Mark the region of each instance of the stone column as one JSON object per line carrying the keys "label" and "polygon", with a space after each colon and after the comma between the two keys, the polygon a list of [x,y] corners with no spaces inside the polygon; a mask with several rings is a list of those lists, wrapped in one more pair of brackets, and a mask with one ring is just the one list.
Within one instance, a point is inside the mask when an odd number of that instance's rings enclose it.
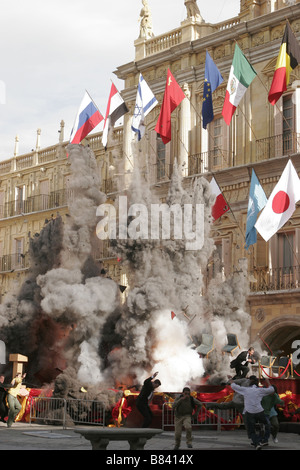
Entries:
{"label": "stone column", "polygon": [[61,145],[64,141],[64,128],[65,124],[63,120],[61,120],[60,125],[59,138],[59,142]]}
{"label": "stone column", "polygon": [[124,182],[125,188],[128,188],[131,182],[131,178],[133,170],[134,164],[134,156],[132,150],[132,145],[133,133],[131,128],[132,118],[132,103],[127,103],[128,109],[129,107],[129,112],[124,115],[123,139],[123,148],[124,170]]}

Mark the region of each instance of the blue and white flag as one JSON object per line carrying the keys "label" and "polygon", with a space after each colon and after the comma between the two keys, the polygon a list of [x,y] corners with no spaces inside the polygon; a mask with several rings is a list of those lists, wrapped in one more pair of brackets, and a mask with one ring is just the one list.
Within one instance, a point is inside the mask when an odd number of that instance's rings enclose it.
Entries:
{"label": "blue and white flag", "polygon": [[263,189],[256,175],[254,170],[252,168],[252,173],[250,189],[249,196],[247,217],[246,234],[246,243],[245,248],[248,249],[250,245],[257,243],[257,232],[255,226],[256,221],[258,213],[264,208],[267,202],[267,198]]}
{"label": "blue and white flag", "polygon": [[132,129],[137,135],[138,140],[141,140],[145,133],[145,129],[144,120],[147,115],[158,103],[158,102],[141,73],[140,75],[134,113],[132,121]]}

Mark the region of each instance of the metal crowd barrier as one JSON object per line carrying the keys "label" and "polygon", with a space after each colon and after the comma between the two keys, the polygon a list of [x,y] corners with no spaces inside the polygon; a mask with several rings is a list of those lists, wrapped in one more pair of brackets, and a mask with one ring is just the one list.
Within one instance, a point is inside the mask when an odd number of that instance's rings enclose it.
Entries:
{"label": "metal crowd barrier", "polygon": [[[242,415],[237,410],[233,408],[225,409],[220,409],[207,406],[208,407],[202,406],[199,413],[192,415],[192,428],[199,428],[210,427],[220,432],[224,429],[231,429],[243,425]],[[162,429],[173,428],[174,426],[174,411],[172,408],[172,403],[168,402],[163,404],[162,413]]]}
{"label": "metal crowd barrier", "polygon": [[105,406],[101,403],[93,400],[71,399],[67,399],[47,397],[35,397],[31,400],[30,407],[30,416],[29,420],[30,424],[37,421],[41,421],[46,424],[57,423],[61,423],[65,429],[70,423],[84,425],[94,425],[105,426]]}

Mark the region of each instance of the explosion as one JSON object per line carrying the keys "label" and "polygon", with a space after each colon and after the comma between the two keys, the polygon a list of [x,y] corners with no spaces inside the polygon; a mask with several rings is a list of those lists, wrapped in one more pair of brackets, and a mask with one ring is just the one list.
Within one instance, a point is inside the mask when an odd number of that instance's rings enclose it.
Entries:
{"label": "explosion", "polygon": [[[119,384],[140,384],[154,369],[159,371],[163,390],[177,391],[187,384],[197,383],[208,370],[214,381],[219,381],[228,371],[229,359],[218,352],[216,358],[201,360],[193,345],[200,341],[202,332],[212,332],[219,348],[226,342],[226,332],[237,332],[241,345],[248,347],[247,329],[249,324],[249,317],[245,310],[247,284],[247,270],[245,266],[226,281],[216,276],[206,288],[206,276],[207,265],[215,247],[211,235],[211,208],[214,201],[207,180],[202,177],[183,183],[175,163],[166,204],[193,205],[203,204],[204,210],[204,242],[201,250],[186,250],[187,238],[177,239],[174,235],[177,221],[171,218],[171,235],[170,239],[132,238],[114,240],[113,249],[116,256],[121,259],[128,277],[129,289],[125,304],[121,304],[119,284],[103,275],[101,264],[92,258],[100,239],[96,238],[97,207],[105,202],[106,196],[101,192],[95,156],[89,148],[72,144],[68,149],[71,174],[69,213],[64,222],[59,214],[45,222],[44,228],[30,239],[31,270],[18,293],[7,298],[0,308],[1,339],[7,344],[7,350],[21,353],[29,357],[28,381],[40,385],[53,383],[56,395],[66,394],[66,389],[72,390],[72,395],[80,394],[82,386],[90,390],[106,390]],[[128,204],[143,204],[146,208],[160,203],[136,166],[128,193]],[[197,222],[194,217],[193,229]]]}

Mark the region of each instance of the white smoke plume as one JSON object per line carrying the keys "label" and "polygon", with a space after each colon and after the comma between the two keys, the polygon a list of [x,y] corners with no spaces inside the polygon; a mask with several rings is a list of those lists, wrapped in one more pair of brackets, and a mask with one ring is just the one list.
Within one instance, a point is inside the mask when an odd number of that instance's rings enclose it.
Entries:
{"label": "white smoke plume", "polygon": [[113,281],[101,275],[101,266],[93,260],[94,251],[99,241],[95,235],[97,206],[106,200],[106,196],[101,192],[95,156],[91,150],[82,146],[68,146],[68,159],[71,174],[69,192],[69,213],[64,224],[60,216],[45,222],[45,226],[41,233],[34,236],[31,243],[31,269],[28,277],[18,293],[1,305],[0,320],[5,327],[2,331],[8,348],[29,356],[29,363],[31,380],[38,380],[43,383],[55,378],[67,366],[77,373],[75,379],[92,385],[102,381],[101,371],[102,367],[99,349],[101,330],[107,316],[120,306],[119,286]]}
{"label": "white smoke plume", "polygon": [[[119,287],[114,281],[102,276],[100,266],[93,261],[93,252],[99,241],[94,237],[97,223],[96,208],[105,201],[105,195],[101,192],[95,157],[90,149],[72,145],[68,149],[71,175],[69,213],[64,225],[59,216],[47,223],[41,233],[33,237],[31,246],[33,264],[30,275],[17,295],[6,301],[0,308],[0,322],[7,339],[16,345],[17,351],[39,358],[37,369],[56,366],[63,357],[65,364],[58,368],[66,371],[57,377],[64,390],[73,382],[98,386],[103,385],[140,383],[155,370],[159,371],[163,390],[177,391],[187,384],[197,383],[205,373],[209,372],[212,381],[220,382],[229,371],[229,358],[220,353],[226,341],[226,334],[236,332],[242,348],[248,344],[249,316],[246,311],[245,301],[248,287],[247,268],[243,264],[226,282],[218,275],[207,285],[207,266],[215,248],[211,233],[211,209],[214,199],[207,180],[203,178],[183,181],[175,163],[166,203],[169,207],[178,203],[184,213],[184,205],[204,206],[204,243],[200,250],[186,250],[187,238],[184,232],[182,239],[175,238],[176,222],[171,216],[171,237],[164,239],[139,238],[114,241],[114,250],[126,270],[129,285],[126,303],[121,306]],[[149,185],[141,176],[136,164],[131,185],[128,191],[128,205],[139,204],[145,206],[150,214],[152,205],[160,203]],[[204,332],[214,334],[216,349],[210,358],[202,360],[192,344],[198,345]],[[195,232],[197,223],[194,210],[192,227]],[[126,229],[133,219],[127,218]],[[32,334],[34,324],[38,333]],[[149,218],[149,235],[151,227],[151,218]],[[53,355],[53,363],[48,361]]]}
{"label": "white smoke plume", "polygon": [[[116,324],[115,331],[121,339],[119,347],[113,350],[109,357],[111,373],[125,381],[130,376],[140,382],[154,370],[159,370],[164,390],[179,390],[188,383],[197,383],[206,372],[210,374],[212,383],[224,381],[231,372],[229,366],[229,356],[222,356],[222,348],[227,342],[227,333],[236,333],[241,346],[248,346],[250,318],[246,310],[246,299],[248,287],[247,266],[243,262],[238,271],[225,281],[218,275],[207,285],[206,275],[208,262],[215,248],[211,234],[211,207],[215,201],[206,178],[197,178],[184,186],[175,162],[166,205],[178,204],[183,208],[185,204],[192,204],[193,208],[198,204],[204,204],[204,244],[200,250],[187,250],[185,236],[180,241],[174,237],[164,240],[143,239],[118,241],[115,250],[118,256],[122,259],[128,273],[130,289],[122,316]],[[150,213],[151,205],[159,202],[155,197],[148,184],[142,179],[136,165],[129,191],[130,198],[129,205],[137,203],[145,205]],[[213,334],[215,341],[215,350],[209,359],[202,360],[191,345],[195,341],[197,347],[204,332]],[[174,235],[175,226],[173,222],[171,231]],[[171,312],[175,313],[176,317],[172,321]]]}
{"label": "white smoke plume", "polygon": [[[177,390],[189,382],[202,376],[204,372],[201,359],[196,351],[189,346],[191,342],[189,320],[194,318],[193,326],[199,324],[204,306],[202,295],[203,279],[201,268],[204,272],[207,261],[213,250],[214,243],[208,236],[210,224],[210,206],[213,199],[209,192],[208,183],[205,179],[196,180],[186,191],[182,186],[182,182],[175,165],[167,201],[167,205],[179,204],[183,210],[184,204],[190,204],[194,207],[198,204],[204,204],[204,245],[200,251],[186,251],[186,238],[177,239],[173,236],[167,240],[139,239],[118,240],[115,250],[118,256],[122,259],[128,273],[130,288],[123,314],[116,326],[116,331],[122,339],[120,347],[112,352],[109,357],[111,370],[114,376],[123,377],[124,381],[130,376],[141,382],[152,370],[159,368],[164,389]],[[141,178],[136,167],[129,193],[130,197],[129,205],[137,203],[145,205],[150,215],[152,205],[159,202],[154,196],[145,182]],[[175,232],[172,218],[171,234]],[[176,316],[172,321],[171,314],[172,310]],[[187,313],[184,317],[184,308]]]}
{"label": "white smoke plume", "polygon": [[70,216],[64,228],[63,247],[61,253],[60,267],[52,269],[43,275],[38,276],[37,283],[41,290],[41,309],[53,320],[75,325],[72,337],[74,346],[65,352],[69,365],[73,366],[78,372],[78,379],[93,384],[101,382],[101,362],[99,354],[100,331],[107,317],[119,306],[119,292],[118,285],[112,280],[99,276],[85,278],[84,269],[92,254],[94,246],[97,240],[93,238],[97,221],[96,212],[97,206],[105,201],[105,195],[101,193],[95,157],[90,149],[79,146],[69,146],[68,150],[71,169],[70,189],[72,196],[69,205]]}

